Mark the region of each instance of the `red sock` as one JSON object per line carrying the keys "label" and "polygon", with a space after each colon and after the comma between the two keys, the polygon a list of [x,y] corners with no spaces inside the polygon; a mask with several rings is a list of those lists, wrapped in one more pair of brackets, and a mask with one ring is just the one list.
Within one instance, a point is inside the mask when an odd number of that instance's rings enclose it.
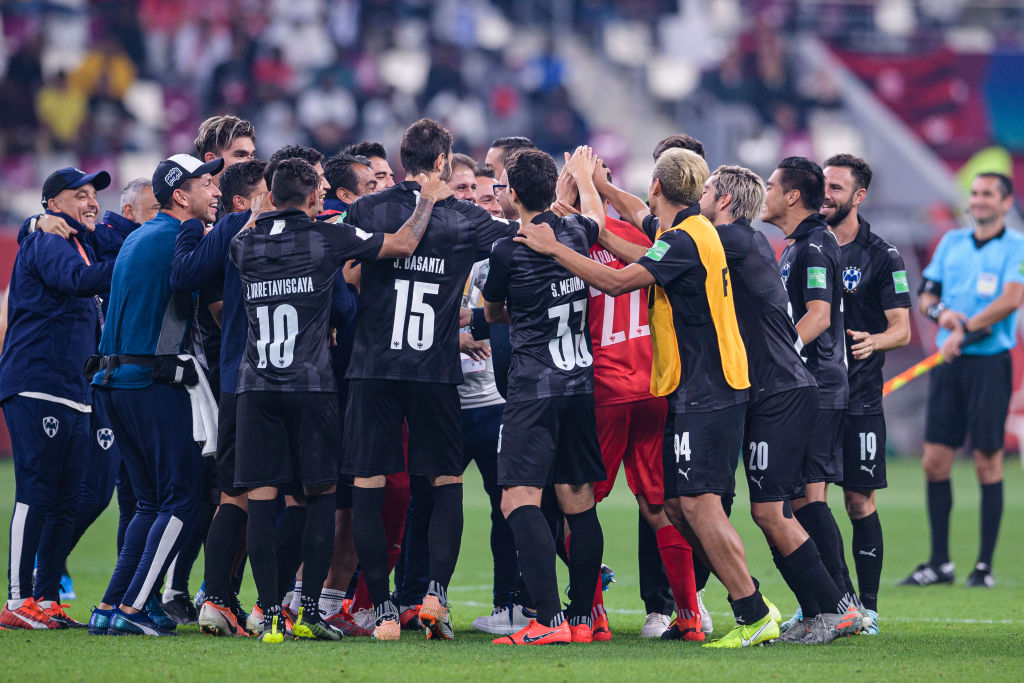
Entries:
{"label": "red sock", "polygon": [[596,586],[591,615],[593,620],[597,620],[601,616],[605,614],[605,609],[603,601],[603,584],[599,573]]}
{"label": "red sock", "polygon": [[674,526],[669,525],[656,530],[657,544],[676,603],[679,619],[691,619],[699,614],[693,566],[693,557],[692,550],[683,536]]}
{"label": "red sock", "polygon": [[357,586],[350,609],[352,614],[362,609],[373,609],[373,604],[368,591],[364,578],[361,574],[357,582]]}

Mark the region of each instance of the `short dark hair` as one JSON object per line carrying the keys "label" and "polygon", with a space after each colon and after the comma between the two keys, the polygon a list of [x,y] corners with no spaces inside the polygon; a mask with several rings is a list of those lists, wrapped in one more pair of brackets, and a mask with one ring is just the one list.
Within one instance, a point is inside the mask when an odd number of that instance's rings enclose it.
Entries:
{"label": "short dark hair", "polygon": [[824,200],[825,190],[824,175],[821,168],[814,162],[806,158],[797,156],[792,156],[784,159],[779,163],[778,167],[782,172],[779,180],[785,193],[795,189],[800,191],[802,205],[808,210],[819,211]]}
{"label": "short dark hair", "polygon": [[224,213],[235,212],[233,201],[235,196],[241,196],[247,199],[251,199],[254,190],[263,178],[263,173],[268,163],[260,160],[252,160],[231,165],[222,172],[219,181],[219,187],[221,192],[220,203]]}
{"label": "short dark hair", "polygon": [[468,167],[476,176],[477,165],[476,161],[471,157],[465,154],[457,153],[452,156],[451,163],[453,171],[459,167]]}
{"label": "short dark hair", "polygon": [[863,189],[867,190],[873,177],[873,172],[869,164],[862,159],[850,154],[842,153],[833,155],[826,160],[822,167],[833,167],[848,168],[852,175],[856,185],[855,189]]}
{"label": "short dark hair", "polygon": [[354,194],[359,194],[358,181],[358,175],[353,167],[358,164],[369,167],[371,162],[365,157],[341,153],[327,159],[323,165],[325,177],[330,185],[329,195],[333,197],[339,188],[343,188]]}
{"label": "short dark hair", "polygon": [[509,157],[513,152],[523,149],[536,149],[535,145],[529,138],[521,136],[511,136],[509,137],[503,137],[495,139],[491,144],[491,148],[498,148],[502,150],[501,155],[502,165],[506,164]]}
{"label": "short dark hair", "polygon": [[268,188],[271,188],[273,176],[277,166],[282,160],[295,158],[304,160],[312,166],[322,161],[323,157],[322,153],[312,148],[299,145],[287,145],[274,152],[266,166],[264,173],[264,177],[267,183]]}
{"label": "short dark hair", "polygon": [[414,177],[419,173],[429,173],[433,171],[434,163],[438,156],[444,154],[450,154],[453,140],[451,133],[437,122],[428,118],[423,118],[408,127],[402,137],[400,144],[400,158],[407,177]]}
{"label": "short dark hair", "polygon": [[250,137],[255,145],[256,140],[254,127],[250,122],[231,115],[222,115],[208,118],[201,123],[194,143],[199,159],[203,158],[207,152],[220,156],[222,151],[228,148],[237,138]]}
{"label": "short dark hair", "polygon": [[520,149],[507,158],[505,168],[510,188],[515,191],[519,201],[528,211],[545,211],[554,200],[558,173],[555,163],[551,156],[538,149]]}
{"label": "short dark hair", "polygon": [[653,153],[654,160],[657,161],[661,154],[668,149],[675,148],[685,149],[694,152],[706,160],[705,149],[701,141],[687,134],[681,133],[668,136],[656,144]]}
{"label": "short dark hair", "polygon": [[1000,182],[1003,198],[1013,195],[1013,184],[1011,178],[1005,174],[997,172],[981,172],[983,173],[978,173],[976,177],[988,177],[995,178]]}
{"label": "short dark hair", "polygon": [[[180,185],[174,190],[180,190],[186,193],[190,192],[192,185],[200,178],[189,178],[182,181]],[[175,209],[174,194],[172,190],[171,194],[166,201],[160,204],[160,208],[163,210],[171,210]]]}
{"label": "short dark hair", "polygon": [[271,191],[274,203],[279,208],[299,206],[304,204],[307,197],[319,186],[319,178],[314,166],[302,158],[289,158],[282,160],[277,164],[273,174]]}
{"label": "short dark hair", "polygon": [[477,166],[475,174],[476,177],[484,177],[494,179],[495,177],[495,173],[493,169],[487,168],[483,166]]}
{"label": "short dark hair", "polygon": [[385,149],[379,142],[364,141],[359,143],[353,144],[346,147],[342,150],[342,154],[347,154],[353,156],[360,156],[368,158],[378,157],[387,160]]}

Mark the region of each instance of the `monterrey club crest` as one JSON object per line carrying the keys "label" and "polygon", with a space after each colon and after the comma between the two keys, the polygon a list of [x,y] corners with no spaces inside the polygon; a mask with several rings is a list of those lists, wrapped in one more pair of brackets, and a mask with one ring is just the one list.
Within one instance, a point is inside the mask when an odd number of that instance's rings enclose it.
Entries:
{"label": "monterrey club crest", "polygon": [[842,278],[844,289],[848,292],[854,292],[856,289],[861,279],[861,268],[854,266],[848,266],[843,271]]}
{"label": "monterrey club crest", "polygon": [[53,438],[57,434],[59,427],[59,421],[56,417],[50,416],[45,416],[42,421],[43,430],[49,438]]}
{"label": "monterrey club crest", "polygon": [[790,274],[791,265],[788,261],[782,265],[781,270],[781,275],[784,286],[787,282]]}
{"label": "monterrey club crest", "polygon": [[96,431],[96,435],[97,441],[100,447],[104,450],[108,450],[114,443],[114,434],[111,428],[102,428]]}

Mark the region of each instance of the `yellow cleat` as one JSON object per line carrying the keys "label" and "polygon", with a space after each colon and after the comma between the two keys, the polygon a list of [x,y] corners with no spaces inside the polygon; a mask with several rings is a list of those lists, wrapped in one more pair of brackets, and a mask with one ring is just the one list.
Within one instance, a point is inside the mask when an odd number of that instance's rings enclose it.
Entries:
{"label": "yellow cleat", "polygon": [[764,644],[779,638],[779,627],[770,614],[753,624],[747,625],[739,625],[723,637],[713,642],[705,643],[702,647],[715,648],[740,648]]}

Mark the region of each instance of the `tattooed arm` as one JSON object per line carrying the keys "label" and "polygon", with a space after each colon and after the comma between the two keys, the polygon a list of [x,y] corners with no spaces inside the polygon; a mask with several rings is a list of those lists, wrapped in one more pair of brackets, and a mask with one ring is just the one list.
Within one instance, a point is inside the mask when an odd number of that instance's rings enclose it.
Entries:
{"label": "tattooed arm", "polygon": [[428,176],[421,173],[416,177],[421,186],[419,198],[411,216],[396,233],[385,235],[379,258],[409,257],[416,249],[428,225],[432,212],[435,203],[452,195],[452,191],[448,186],[447,182],[440,180],[439,174],[433,173]]}

